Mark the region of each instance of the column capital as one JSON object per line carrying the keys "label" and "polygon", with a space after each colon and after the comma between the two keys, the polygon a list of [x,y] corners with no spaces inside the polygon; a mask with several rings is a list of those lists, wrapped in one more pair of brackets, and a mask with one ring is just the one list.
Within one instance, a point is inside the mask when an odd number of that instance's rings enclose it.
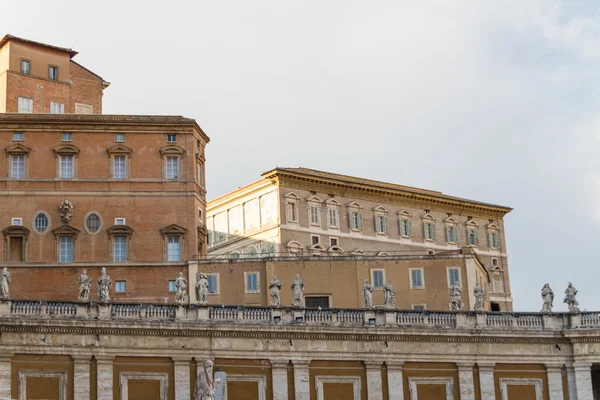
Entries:
{"label": "column capital", "polygon": [[171,357],[172,361],[173,361],[174,365],[191,365],[192,357]]}
{"label": "column capital", "polygon": [[[458,369],[461,370],[472,370],[475,365],[475,363],[473,362],[457,362],[456,364]],[[493,369],[493,366],[492,367]]]}
{"label": "column capital", "polygon": [[367,360],[365,360],[363,361],[367,370],[373,370],[373,369],[377,370],[381,370],[382,366],[383,366],[383,362],[381,361]]}
{"label": "column capital", "polygon": [[308,368],[311,361],[312,360],[300,359],[293,359],[291,360],[294,367],[294,368],[299,367],[301,367]]}
{"label": "column capital", "polygon": [[403,369],[404,361],[385,361],[385,363],[387,367],[388,370],[397,370],[401,371]]}
{"label": "column capital", "polygon": [[546,363],[545,365],[547,372],[561,372],[563,367],[563,364],[558,364],[560,363],[555,364],[551,363]]}
{"label": "column capital", "polygon": [[15,354],[9,354],[3,353],[5,354],[0,354],[0,362],[11,362],[14,355]]}
{"label": "column capital", "polygon": [[288,364],[289,364],[289,360],[269,360],[272,369],[283,369],[287,368]]}
{"label": "column capital", "polygon": [[91,362],[91,355],[72,355],[71,358],[73,359],[73,363],[76,364],[88,364],[88,366]]}
{"label": "column capital", "polygon": [[495,367],[495,363],[482,361],[483,362],[477,362],[477,365],[480,371],[487,371],[485,372],[493,371],[494,367]]}
{"label": "column capital", "polygon": [[95,360],[96,358],[97,364],[112,364],[115,357],[116,356],[110,355],[94,355]]}
{"label": "column capital", "polygon": [[592,363],[590,362],[574,362],[572,365],[573,368],[578,371],[583,371],[590,370],[592,366]]}

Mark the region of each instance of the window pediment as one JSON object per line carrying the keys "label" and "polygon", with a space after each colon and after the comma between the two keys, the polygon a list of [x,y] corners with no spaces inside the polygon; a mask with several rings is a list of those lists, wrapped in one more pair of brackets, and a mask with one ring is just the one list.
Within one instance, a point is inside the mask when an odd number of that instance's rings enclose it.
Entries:
{"label": "window pediment", "polygon": [[12,145],[5,148],[5,150],[6,154],[13,155],[27,155],[31,152],[31,148],[19,143],[16,144]]}
{"label": "window pediment", "polygon": [[205,163],[205,157],[204,152],[198,152],[197,151],[196,156],[197,161],[201,161],[199,162]]}
{"label": "window pediment", "polygon": [[58,155],[75,155],[79,154],[80,150],[77,146],[70,144],[66,144],[54,148],[53,151]]}
{"label": "window pediment", "polygon": [[120,155],[129,155],[131,154],[133,150],[131,148],[121,144],[117,144],[107,149],[107,153],[111,155],[117,154]]}
{"label": "window pediment", "polygon": [[365,252],[358,248],[356,249],[355,249],[351,252],[350,253],[351,255],[360,256],[366,255],[365,254]]}
{"label": "window pediment", "polygon": [[389,256],[391,255],[387,252],[382,251],[380,252],[379,252],[375,255],[378,256]]}
{"label": "window pediment", "polygon": [[160,154],[164,156],[165,155],[183,155],[185,152],[184,148],[180,146],[172,144],[173,145],[169,145],[165,146],[159,150]]}
{"label": "window pediment", "polygon": [[187,229],[178,225],[174,224],[172,224],[160,230],[161,234],[164,236],[184,236],[187,231]]}
{"label": "window pediment", "polygon": [[341,203],[340,203],[336,200],[334,198],[330,198],[325,201],[326,204],[333,207],[337,207],[341,206]]}
{"label": "window pediment", "polygon": [[295,249],[302,249],[303,246],[298,242],[296,241],[289,241],[285,246],[286,248]]}
{"label": "window pediment", "polygon": [[76,228],[69,225],[64,225],[62,226],[57,228],[52,231],[55,236],[75,236],[79,234],[80,230]]}
{"label": "window pediment", "polygon": [[401,210],[396,213],[399,217],[410,218],[412,217],[412,214],[406,210]]}
{"label": "window pediment", "polygon": [[422,217],[422,218],[424,221],[425,222],[433,222],[435,221],[435,217],[434,217],[430,214],[424,214]]}
{"label": "window pediment", "polygon": [[27,228],[23,226],[11,225],[3,230],[4,236],[28,237],[30,230]]}
{"label": "window pediment", "polygon": [[327,249],[327,252],[334,253],[343,254],[344,252],[344,250],[338,246],[332,246]]}
{"label": "window pediment", "polygon": [[477,228],[478,226],[478,224],[473,220],[471,220],[466,223],[467,227],[473,228]]}
{"label": "window pediment", "polygon": [[132,228],[127,225],[113,225],[107,229],[107,233],[111,236],[131,236],[134,231]]}
{"label": "window pediment", "polygon": [[487,225],[486,226],[486,227],[488,230],[497,231],[499,230],[498,226],[496,224],[492,223]]}
{"label": "window pediment", "polygon": [[451,224],[457,225],[457,221],[452,217],[446,217],[448,218],[444,219],[444,223],[452,225]]}
{"label": "window pediment", "polygon": [[306,199],[307,202],[318,203],[322,203],[322,200],[318,197],[316,195],[312,195]]}
{"label": "window pediment", "polygon": [[287,199],[294,200],[299,200],[301,199],[298,195],[293,192],[288,192],[290,193],[286,193],[283,197]]}
{"label": "window pediment", "polygon": [[346,207],[350,208],[359,209],[363,209],[363,206],[356,202],[357,201],[353,201],[351,202],[346,204]]}
{"label": "window pediment", "polygon": [[376,213],[382,213],[387,214],[388,212],[388,210],[384,207],[380,205],[381,206],[374,207],[373,210]]}

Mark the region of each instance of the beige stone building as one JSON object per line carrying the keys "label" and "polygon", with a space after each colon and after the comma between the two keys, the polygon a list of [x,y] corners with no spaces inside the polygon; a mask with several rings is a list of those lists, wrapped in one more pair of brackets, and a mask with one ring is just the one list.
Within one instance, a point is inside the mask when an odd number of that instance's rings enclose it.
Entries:
{"label": "beige stone building", "polygon": [[[455,197],[432,191],[302,168],[278,168],[263,174],[261,179],[210,201],[207,210],[207,227],[209,231],[209,258],[252,258],[270,255],[287,255],[302,256],[317,260],[323,257],[359,257],[423,256],[447,253],[469,247],[488,272],[489,281],[488,296],[493,310],[512,310],[512,304],[504,230],[504,216],[510,212],[510,208]],[[456,281],[449,270],[454,265],[450,262],[443,268],[427,268],[412,272],[411,280]],[[404,277],[393,283],[410,298],[411,287],[403,282]],[[424,303],[440,304],[433,299]],[[351,300],[339,299],[342,305]],[[339,276],[335,282],[345,279]],[[353,291],[353,302],[357,300]]]}

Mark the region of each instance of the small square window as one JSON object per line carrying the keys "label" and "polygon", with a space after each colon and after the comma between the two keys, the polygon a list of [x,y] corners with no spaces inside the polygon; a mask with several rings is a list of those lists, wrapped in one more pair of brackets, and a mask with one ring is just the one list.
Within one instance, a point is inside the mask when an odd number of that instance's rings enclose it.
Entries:
{"label": "small square window", "polygon": [[62,141],[72,141],[72,133],[68,132],[64,132],[62,135]]}
{"label": "small square window", "polygon": [[330,238],[330,246],[338,246],[338,238]]}
{"label": "small square window", "polygon": [[33,113],[33,99],[26,98],[22,97],[18,97],[18,112],[21,113]]}
{"label": "small square window", "polygon": [[64,104],[60,103],[50,102],[50,114],[64,114]]}
{"label": "small square window", "polygon": [[31,62],[28,60],[22,59],[21,62],[21,73],[29,75],[30,73],[31,75]]}
{"label": "small square window", "polygon": [[497,258],[493,258],[491,259],[492,265],[493,266],[497,266],[498,264],[498,260]]}
{"label": "small square window", "polygon": [[424,304],[415,304],[411,306],[412,310],[417,311],[424,311],[426,309],[426,305]]}
{"label": "small square window", "polygon": [[58,68],[59,67],[50,65],[49,68],[49,79],[52,80],[58,80]]}
{"label": "small square window", "polygon": [[115,136],[115,142],[125,142],[125,137],[124,133],[117,133]]}
{"label": "small square window", "polygon": [[169,281],[168,282],[168,291],[171,292],[176,292],[176,282],[175,280],[171,280]]}
{"label": "small square window", "polygon": [[176,142],[176,134],[167,134],[167,142],[174,143],[172,142]]}
{"label": "small square window", "polygon": [[320,237],[316,235],[311,235],[311,245],[314,245],[319,244],[320,240]]}
{"label": "small square window", "polygon": [[16,141],[23,141],[24,139],[24,137],[23,132],[14,132],[13,136],[13,140]]}
{"label": "small square window", "polygon": [[12,218],[11,219],[11,225],[16,226],[22,226],[22,218],[18,217],[14,217]]}
{"label": "small square window", "polygon": [[115,292],[119,293],[123,293],[126,292],[126,281],[122,280],[119,280],[115,282]]}
{"label": "small square window", "polygon": [[260,292],[259,285],[259,273],[257,272],[247,272],[246,274],[245,272],[246,288],[246,293],[258,293]]}
{"label": "small square window", "polygon": [[120,218],[115,218],[115,225],[126,225],[126,219],[124,218],[118,217]]}

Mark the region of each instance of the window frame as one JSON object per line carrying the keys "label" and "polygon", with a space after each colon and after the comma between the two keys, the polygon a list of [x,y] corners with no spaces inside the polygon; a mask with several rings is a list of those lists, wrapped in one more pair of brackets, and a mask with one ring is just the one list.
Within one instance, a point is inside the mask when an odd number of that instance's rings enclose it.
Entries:
{"label": "window frame", "polygon": [[[124,235],[116,235],[112,237],[113,256],[112,258],[113,262],[128,262],[128,237]],[[117,257],[117,247],[122,245],[122,249],[119,249],[119,257]],[[121,250],[124,252],[121,254]]]}
{"label": "window frame", "polygon": [[61,141],[64,142],[72,142],[73,140],[73,136],[72,132],[62,132],[61,137]]}
{"label": "window frame", "polygon": [[[311,234],[310,237],[311,237],[310,242],[310,246],[312,246],[320,244],[320,235]],[[317,242],[315,244],[314,241],[315,237],[317,240]]]}
{"label": "window frame", "polygon": [[[28,97],[22,96],[17,96],[17,112],[20,113],[34,113],[34,103],[33,99]],[[21,111],[25,109],[21,107],[21,101],[27,101],[27,104],[30,105],[30,111]]]}
{"label": "window frame", "polygon": [[451,271],[457,271],[458,277],[458,283],[459,287],[463,287],[461,271],[461,267],[446,267],[446,273],[448,288],[449,288],[453,287],[453,283],[451,281]]}
{"label": "window frame", "polygon": [[[51,224],[51,218],[49,214],[45,211],[41,210],[34,212],[31,222],[32,228],[34,232],[40,235],[42,235],[46,234],[50,230]],[[42,215],[46,218],[46,226],[44,230],[43,231],[39,231],[36,224],[38,216],[39,216]]]}
{"label": "window frame", "polygon": [[[409,288],[412,290],[424,290],[425,288],[424,269],[423,267],[420,267],[416,268],[409,268]],[[421,286],[416,288],[413,284],[413,274],[412,276],[413,271],[420,271],[421,279]]]}
{"label": "window frame", "polygon": [[[177,280],[168,280],[168,292],[171,293],[175,293],[177,290],[176,285],[175,287],[176,281]],[[172,284],[172,289],[171,287]]]}
{"label": "window frame", "polygon": [[[58,236],[58,262],[61,263],[65,263],[74,262],[75,260],[75,239],[73,236],[69,235],[62,235]],[[63,239],[70,239],[70,260],[64,260],[63,257],[63,242],[62,244]]]}
{"label": "window frame", "polygon": [[[26,155],[22,154],[11,154],[10,157],[10,179],[17,180],[22,180],[26,178]],[[21,160],[21,164],[17,163],[19,168],[15,169],[15,163],[17,160]],[[19,174],[15,173],[19,171]]]}
{"label": "window frame", "polygon": [[[31,75],[32,68],[32,64],[31,60],[25,58],[21,58],[20,61],[20,73],[26,75]],[[23,64],[24,62],[27,63],[28,67],[28,71],[24,71]]]}
{"label": "window frame", "polygon": [[[115,133],[114,142],[119,143],[124,143],[126,141],[125,138],[125,133],[119,132],[120,133]],[[119,138],[121,137],[122,139]]]}
{"label": "window frame", "polygon": [[[182,237],[177,235],[170,235],[166,236],[166,261],[169,262],[178,262],[182,261]],[[178,255],[177,259],[173,259],[169,258],[171,257],[169,246],[169,244],[170,246],[172,239],[174,244],[175,242],[175,238],[177,241],[178,249]]]}
{"label": "window frame", "polygon": [[[60,103],[54,102],[51,101],[49,104],[49,114],[64,114],[65,112],[65,105],[64,103]],[[60,112],[52,112],[57,110],[56,109],[56,108],[58,108]]]}
{"label": "window frame", "polygon": [[[127,293],[127,287],[126,280],[116,280],[115,283],[115,288],[114,292],[117,293]],[[123,290],[119,290],[119,286],[122,284],[123,286]]]}
{"label": "window frame", "polygon": [[[414,311],[423,311],[427,310],[427,304],[425,303],[422,303],[418,304],[411,304],[411,310]],[[422,307],[422,309],[419,309],[415,307]]]}
{"label": "window frame", "polygon": [[[218,273],[204,273],[206,277],[208,282],[209,282],[208,295],[219,295],[220,293],[220,274]],[[210,290],[210,281],[209,276],[211,276],[215,277],[216,283],[215,282],[216,287],[216,291],[212,292]]]}
{"label": "window frame", "polygon": [[[95,235],[99,234],[102,230],[103,224],[103,219],[100,213],[94,210],[90,210],[92,211],[87,212],[83,219],[83,226],[85,231],[90,235]],[[99,222],[98,229],[95,231],[90,230],[88,226],[88,219],[93,215],[94,215],[98,217]]]}
{"label": "window frame", "polygon": [[[329,246],[332,247],[334,246],[339,247],[339,238],[337,237],[330,237],[329,240]],[[331,240],[335,240],[336,242],[335,244],[331,242],[333,241]]]}
{"label": "window frame", "polygon": [[[59,79],[59,67],[55,65],[49,64],[48,65],[48,79],[54,81],[58,81]],[[54,78],[53,75],[51,73],[53,70],[55,73]]]}
{"label": "window frame", "polygon": [[[177,134],[175,133],[167,133],[167,143],[177,143]],[[170,139],[172,138],[173,140]]]}
{"label": "window frame", "polygon": [[[245,294],[259,294],[261,293],[260,280],[260,272],[258,271],[244,271],[244,286]],[[250,275],[256,275],[256,290],[252,290],[248,288],[248,276]]]}
{"label": "window frame", "polygon": [[[24,132],[20,131],[14,131],[13,134],[13,141],[20,142],[24,141]],[[16,136],[19,135],[21,136]]]}
{"label": "window frame", "polygon": [[[127,156],[119,154],[112,156],[113,165],[112,172],[112,178],[118,180],[123,180],[128,179]],[[117,171],[119,171],[119,176],[117,176]],[[120,162],[122,158],[122,163]]]}
{"label": "window frame", "polygon": [[[370,280],[374,290],[383,290],[386,283],[386,270],[382,268],[374,268],[370,269]],[[376,286],[375,272],[376,273],[378,273],[381,272],[381,276],[382,278],[381,282],[381,286]]]}

